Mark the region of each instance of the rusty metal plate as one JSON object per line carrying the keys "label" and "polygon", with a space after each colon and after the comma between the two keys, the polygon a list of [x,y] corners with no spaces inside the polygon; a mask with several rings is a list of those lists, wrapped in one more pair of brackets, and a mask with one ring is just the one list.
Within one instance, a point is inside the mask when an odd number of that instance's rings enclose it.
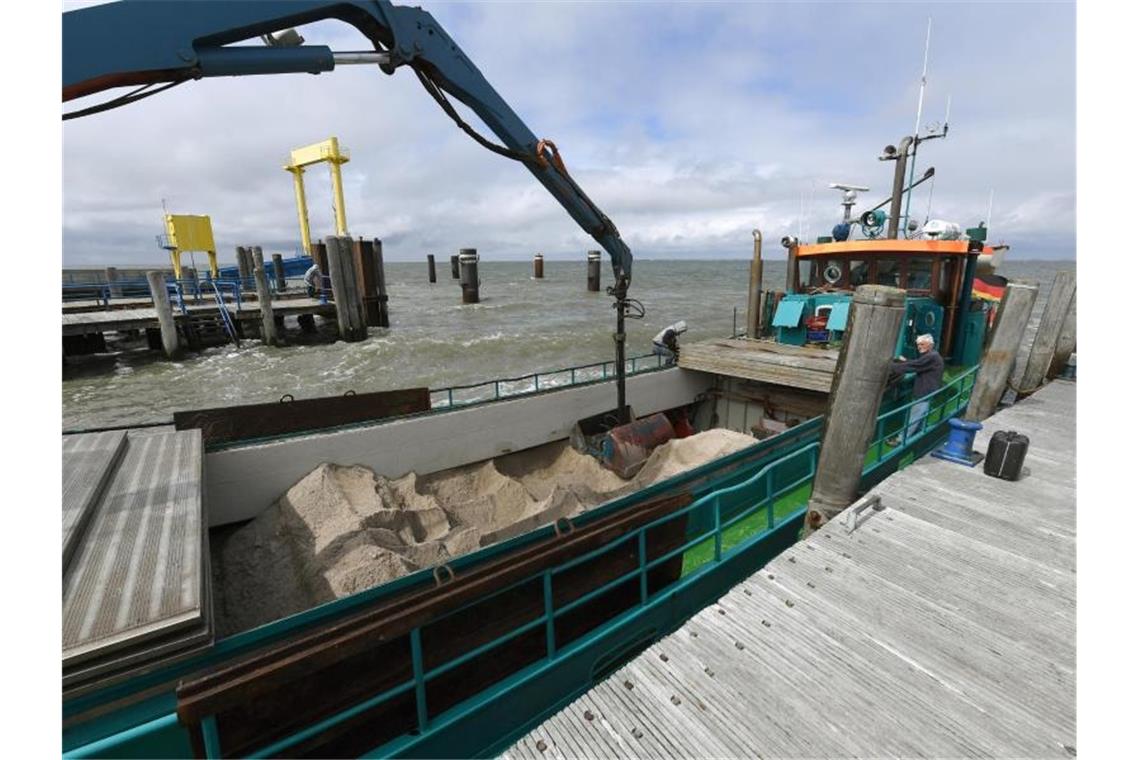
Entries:
{"label": "rusty metal plate", "polygon": [[418,388],[357,394],[351,392],[342,396],[295,400],[288,394],[278,402],[177,412],[173,415],[176,430],[200,428],[206,446],[301,432],[317,431],[347,424],[371,421],[427,411],[431,408],[429,388]]}

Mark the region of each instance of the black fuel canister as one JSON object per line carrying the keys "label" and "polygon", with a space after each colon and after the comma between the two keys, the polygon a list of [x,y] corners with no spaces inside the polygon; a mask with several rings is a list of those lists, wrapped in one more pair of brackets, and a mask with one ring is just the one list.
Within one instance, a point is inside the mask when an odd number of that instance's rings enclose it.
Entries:
{"label": "black fuel canister", "polygon": [[1015,431],[997,431],[992,437],[988,446],[983,469],[986,475],[1014,481],[1019,479],[1029,446],[1029,438]]}

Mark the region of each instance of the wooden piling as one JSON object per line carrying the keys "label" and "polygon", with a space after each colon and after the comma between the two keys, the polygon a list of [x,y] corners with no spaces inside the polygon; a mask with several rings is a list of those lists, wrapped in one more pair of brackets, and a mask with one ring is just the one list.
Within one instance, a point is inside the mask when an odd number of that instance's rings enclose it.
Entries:
{"label": "wooden piling", "polygon": [[986,349],[979,368],[968,405],[963,418],[968,421],[982,421],[994,413],[1007,387],[1017,356],[1038,292],[1038,283],[1014,280],[1008,283],[999,306],[995,323],[988,338]]}
{"label": "wooden piling", "polygon": [[535,279],[544,279],[544,258],[542,253],[535,253],[533,260],[533,275]]}
{"label": "wooden piling", "polygon": [[1076,351],[1076,313],[1077,303],[1074,293],[1074,297],[1058,338],[1057,343],[1047,377],[1051,379],[1058,376],[1064,369],[1070,356]]}
{"label": "wooden piling", "polygon": [[279,344],[268,277],[265,268],[263,252],[260,246],[254,246],[249,249],[253,267],[253,273],[261,317],[261,335],[263,344],[270,346]]}
{"label": "wooden piling", "polygon": [[479,293],[478,260],[476,249],[461,249],[458,257],[460,273],[460,283],[462,294],[462,303],[474,304],[480,302]]}
{"label": "wooden piling", "polygon": [[601,274],[601,255],[600,251],[594,250],[587,251],[587,290],[590,292],[596,292],[600,291]]}
{"label": "wooden piling", "polygon": [[377,275],[377,283],[379,295],[380,317],[379,326],[385,328],[389,327],[388,296],[386,289],[386,282],[382,251],[382,241],[379,239],[373,239],[373,254],[375,267]]}
{"label": "wooden piling", "polygon": [[450,258],[452,278],[455,279],[460,279],[459,259],[459,255],[452,255]]}
{"label": "wooden piling", "polygon": [[329,236],[324,239],[340,338],[352,342],[364,339],[363,321],[357,315],[355,279],[350,255],[351,239]]}
{"label": "wooden piling", "polygon": [[278,292],[286,291],[287,285],[282,254],[274,253],[272,256],[272,263],[275,275],[276,285]]}
{"label": "wooden piling", "polygon": [[746,332],[747,337],[755,339],[760,337],[762,281],[762,274],[763,264],[761,256],[762,238],[760,230],[754,228],[753,233],[754,240],[753,255],[750,270]]}
{"label": "wooden piling", "polygon": [[373,250],[375,241],[367,241],[360,237],[352,242],[353,262],[360,291],[364,317],[365,326],[382,326],[382,320],[380,294],[380,279]]}
{"label": "wooden piling", "polygon": [[905,310],[906,291],[885,286],[865,285],[857,288],[852,300],[849,328],[846,332],[833,379],[821,437],[821,445],[813,489],[805,517],[804,538],[842,511],[856,499],[867,449],[875,430],[877,417]]}
{"label": "wooden piling", "polygon": [[1044,383],[1046,373],[1054,358],[1058,341],[1068,313],[1075,297],[1076,286],[1075,271],[1061,271],[1056,274],[1027,359],[1025,369],[1017,388],[1019,397],[1031,394]]}
{"label": "wooden piling", "polygon": [[242,246],[236,246],[236,256],[241,290],[244,291],[250,287],[252,272],[251,261],[247,247]]}
{"label": "wooden piling", "polygon": [[436,283],[437,279],[436,277],[435,258],[431,253],[427,255],[429,279],[429,283]]}
{"label": "wooden piling", "polygon": [[164,274],[159,271],[147,271],[147,279],[155,311],[159,322],[162,347],[165,354],[168,358],[175,358],[180,353],[179,340],[165,279]]}

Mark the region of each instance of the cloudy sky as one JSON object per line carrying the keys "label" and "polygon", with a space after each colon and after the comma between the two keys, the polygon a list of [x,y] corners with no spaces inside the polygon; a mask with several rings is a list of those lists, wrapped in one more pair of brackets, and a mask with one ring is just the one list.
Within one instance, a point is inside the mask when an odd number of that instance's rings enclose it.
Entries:
{"label": "cloudy sky", "polygon": [[[839,193],[826,187],[833,181],[869,185],[868,206],[888,196],[893,164],[876,161],[881,149],[914,129],[927,17],[934,19],[923,124],[942,119],[951,96],[950,137],[922,145],[917,170],[936,166],[931,217],[972,225],[984,217],[993,190],[992,239],[1009,242],[1018,258],[1073,258],[1075,217],[1075,7],[1069,3],[885,4],[578,2],[552,3],[446,3],[421,0],[536,135],[554,140],[575,179],[616,224],[637,258],[748,257],[754,226],[765,232],[765,255],[781,256],[780,235],[826,235],[840,215]],[[290,254],[300,247],[290,175],[281,168],[290,149],[335,135],[352,152],[344,174],[349,233],[384,239],[386,258],[414,260],[475,246],[488,259],[523,258],[539,250],[551,258],[578,258],[595,245],[523,167],[484,150],[455,128],[407,69],[388,77],[369,65],[323,73],[195,81],[126,108],[67,122],[63,127],[64,265],[159,263],[162,202],[174,213],[209,214],[224,262],[241,243]],[[313,237],[334,232],[328,172],[321,166],[306,173]],[[341,24],[323,23],[300,29],[307,42],[347,51],[366,47],[357,31]],[[929,196],[925,185],[913,196],[912,213],[925,220]]]}

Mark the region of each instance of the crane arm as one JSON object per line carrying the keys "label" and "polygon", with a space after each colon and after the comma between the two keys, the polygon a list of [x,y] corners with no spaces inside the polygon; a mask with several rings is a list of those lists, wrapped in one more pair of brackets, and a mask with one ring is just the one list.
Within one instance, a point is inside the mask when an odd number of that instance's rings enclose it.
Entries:
{"label": "crane arm", "polygon": [[[632,268],[632,255],[614,225],[568,174],[552,142],[537,139],[434,18],[419,8],[396,6],[386,0],[172,0],[165,2],[126,0],[64,13],[63,18],[63,97],[65,101],[117,87],[138,85],[141,89],[103,107],[123,104],[170,86],[205,77],[329,71],[339,64],[375,62],[387,75],[404,66],[412,68],[425,88],[456,123],[484,146],[524,164],[581,227],[609,253],[615,277],[614,293],[622,311]],[[324,45],[277,45],[272,35],[285,29],[333,18],[355,26],[372,44],[375,53],[336,53]],[[448,94],[470,108],[503,144],[493,144],[469,127],[449,103]],[[260,37],[269,44],[258,46],[233,44]]]}

